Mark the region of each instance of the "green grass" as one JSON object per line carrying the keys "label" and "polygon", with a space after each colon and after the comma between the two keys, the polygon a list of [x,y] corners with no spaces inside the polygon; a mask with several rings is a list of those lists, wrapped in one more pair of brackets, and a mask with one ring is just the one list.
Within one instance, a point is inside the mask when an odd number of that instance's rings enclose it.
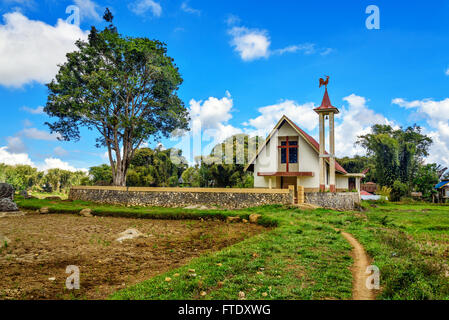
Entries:
{"label": "green grass", "polygon": [[[266,206],[241,210],[202,210],[175,208],[110,206],[79,201],[67,202],[31,199],[25,200],[18,197],[17,202],[21,208],[34,209],[46,206],[54,213],[77,213],[83,208],[90,207],[95,215],[166,219],[224,219],[228,216],[239,216],[246,219],[252,212],[261,214],[260,224],[275,228],[217,252],[196,258],[186,265],[112,294],[111,299],[237,299],[240,291],[244,291],[246,299],[351,299],[352,278],[350,268],[352,261],[349,245],[334,228],[341,229],[351,233],[362,243],[376,266],[380,268],[381,291],[377,299],[449,299],[449,206],[419,203],[407,204],[380,203],[374,204],[364,203],[365,212],[339,212],[322,209],[305,211],[284,206]],[[167,277],[171,278],[170,282],[164,281]],[[188,271],[195,268],[195,272]]]}
{"label": "green grass", "polygon": [[[239,299],[239,292],[245,292],[245,299],[350,299],[352,278],[349,268],[352,263],[349,244],[332,228],[321,223],[309,222],[305,215],[298,215],[297,211],[280,207],[270,206],[257,208],[257,212],[279,220],[279,227],[246,240],[218,252],[197,258],[187,265],[115,293],[111,299]],[[166,277],[172,278],[169,282],[165,281]],[[207,295],[201,296],[203,290]],[[194,273],[188,270],[195,269]]]}

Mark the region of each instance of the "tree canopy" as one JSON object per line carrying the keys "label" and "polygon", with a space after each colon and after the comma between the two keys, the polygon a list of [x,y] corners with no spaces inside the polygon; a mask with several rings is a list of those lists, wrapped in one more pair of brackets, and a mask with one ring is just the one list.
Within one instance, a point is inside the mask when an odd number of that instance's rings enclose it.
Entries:
{"label": "tree canopy", "polygon": [[122,36],[112,23],[112,14],[107,10],[104,17],[111,24],[99,33],[96,28],[92,27],[87,41],[77,40],[77,50],[67,54],[67,62],[60,66],[56,77],[48,84],[49,94],[44,111],[51,117],[56,117],[56,121],[47,124],[52,132],[58,133],[62,141],[80,140],[80,128],[85,127],[91,130],[96,130],[99,135],[95,146],[107,148],[111,169],[113,185],[126,186],[126,175],[135,152],[143,142],[151,138],[158,139],[162,136],[168,137],[174,129],[188,129],[188,111],[176,93],[183,80],[172,58],[167,55],[167,49],[164,43],[146,38]]}

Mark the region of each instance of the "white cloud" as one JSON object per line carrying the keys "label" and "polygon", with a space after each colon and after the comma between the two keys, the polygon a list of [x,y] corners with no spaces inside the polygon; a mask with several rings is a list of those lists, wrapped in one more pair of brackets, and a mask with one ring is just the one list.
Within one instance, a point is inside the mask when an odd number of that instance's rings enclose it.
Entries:
{"label": "white cloud", "polygon": [[24,153],[22,152],[26,151],[26,147],[20,137],[7,137],[6,139],[8,144],[7,147],[8,151],[12,153]]}
{"label": "white cloud", "polygon": [[192,127],[195,130],[199,129],[203,130],[208,129],[217,129],[220,123],[225,123],[232,118],[231,110],[233,106],[233,101],[231,96],[229,92],[226,92],[226,96],[220,99],[213,97],[209,97],[206,101],[191,99],[189,103],[189,111],[192,123]]}
{"label": "white cloud", "polygon": [[24,153],[13,153],[8,151],[8,147],[4,146],[5,147],[0,147],[0,163],[3,163],[9,165],[16,165],[21,164],[35,166],[29,157],[28,154]]}
{"label": "white cloud", "polygon": [[56,133],[50,134],[49,132],[37,129],[38,128],[26,128],[19,132],[19,134],[23,135],[28,138],[37,140],[56,141],[59,136],[59,134],[54,134]]}
{"label": "white cloud", "polygon": [[449,66],[445,72],[445,74],[449,76]]}
{"label": "white cloud", "polygon": [[279,54],[281,55],[285,53],[294,53],[300,51],[305,52],[303,53],[308,55],[316,52],[315,45],[315,44],[310,43],[306,43],[304,44],[298,45],[294,45],[288,46],[284,48],[280,49],[274,51],[274,54]]}
{"label": "white cloud", "polygon": [[21,108],[24,112],[25,111],[32,114],[37,115],[45,114],[43,106],[38,106],[38,107],[34,109],[26,106],[24,106]]}
{"label": "white cloud", "polygon": [[427,160],[431,162],[435,162],[449,166],[449,98],[439,101],[431,99],[416,100],[412,101],[407,101],[401,98],[392,99],[392,103],[400,106],[406,109],[414,109],[418,115],[422,116],[426,121],[429,127],[431,127],[424,132],[429,135],[434,141],[429,151],[430,155]]}
{"label": "white cloud", "polygon": [[129,4],[128,8],[134,13],[138,15],[145,15],[148,10],[150,10],[151,11],[153,15],[158,17],[160,16],[162,12],[162,8],[160,4],[152,0],[139,0]]}
{"label": "white cloud", "polygon": [[316,106],[312,103],[306,103],[301,105],[291,100],[286,100],[277,104],[267,106],[259,108],[258,111],[261,114],[255,118],[249,119],[244,125],[251,128],[246,128],[246,132],[264,137],[270,132],[282,116],[285,115],[298,125],[300,127],[310,131],[318,126],[318,116],[313,110]]}
{"label": "white cloud", "polygon": [[59,146],[58,146],[53,149],[54,154],[58,156],[63,157],[67,155],[68,155],[68,151],[63,148]]}
{"label": "white cloud", "polygon": [[199,15],[201,14],[201,11],[197,9],[195,9],[189,6],[187,1],[184,1],[181,5],[181,10],[182,10],[187,13]]}
{"label": "white cloud", "polygon": [[44,171],[51,169],[57,168],[59,169],[71,171],[73,172],[78,171],[83,171],[87,172],[88,170],[84,168],[76,168],[72,166],[67,162],[62,161],[61,159],[51,157],[45,159],[43,164],[37,166],[39,170]]}
{"label": "white cloud", "polygon": [[100,6],[93,1],[89,0],[74,0],[76,6],[78,6],[80,10],[80,15],[81,19],[91,19],[95,21],[101,21],[102,19],[98,13],[96,9]]}
{"label": "white cloud", "polygon": [[47,83],[54,77],[58,70],[57,65],[66,62],[66,53],[75,50],[75,41],[81,38],[86,39],[88,33],[83,31],[77,26],[65,22],[60,18],[55,26],[49,25],[41,21],[31,20],[19,12],[8,13],[3,15],[4,24],[0,24],[0,84],[5,86],[18,87],[34,81],[41,83]]}
{"label": "white cloud", "polygon": [[263,58],[267,58],[272,55],[282,55],[288,53],[302,52],[307,55],[313,54],[319,51],[321,55],[326,55],[331,53],[334,49],[328,48],[317,49],[315,44],[311,43],[305,43],[293,45],[290,45],[280,49],[270,49],[271,43],[270,37],[267,30],[259,29],[251,29],[244,26],[239,26],[240,20],[237,16],[231,15],[225,20],[229,27],[228,34],[232,36],[231,45],[244,61],[250,61]]}
{"label": "white cloud", "polygon": [[245,61],[249,61],[261,58],[266,58],[270,55],[269,48],[271,43],[268,34],[267,30],[250,29],[243,27],[234,27],[228,31],[232,37],[231,44],[239,54],[241,58]]}
{"label": "white cloud", "polygon": [[358,136],[370,133],[372,125],[377,124],[388,124],[394,126],[394,123],[368,107],[366,98],[352,94],[342,99],[348,103],[348,106],[341,109],[340,114],[336,116],[335,133],[335,149],[337,156],[353,156],[357,154],[365,154],[363,147],[353,145],[357,140]]}

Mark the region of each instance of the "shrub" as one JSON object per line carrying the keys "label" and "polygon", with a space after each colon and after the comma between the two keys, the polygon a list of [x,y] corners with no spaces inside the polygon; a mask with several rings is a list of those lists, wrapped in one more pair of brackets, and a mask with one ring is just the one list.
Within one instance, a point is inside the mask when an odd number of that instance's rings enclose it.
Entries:
{"label": "shrub", "polygon": [[406,184],[402,183],[398,180],[396,180],[393,185],[391,189],[390,196],[390,200],[393,201],[400,201],[401,199],[401,197],[406,196],[408,193],[408,188]]}

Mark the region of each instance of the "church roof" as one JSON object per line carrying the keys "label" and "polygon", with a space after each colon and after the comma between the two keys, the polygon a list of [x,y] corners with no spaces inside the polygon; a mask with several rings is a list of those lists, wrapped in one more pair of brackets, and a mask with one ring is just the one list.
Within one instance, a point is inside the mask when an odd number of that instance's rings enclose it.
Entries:
{"label": "church roof", "polygon": [[327,87],[326,87],[322,102],[320,106],[320,107],[313,109],[317,112],[333,110],[336,112],[334,113],[339,113],[339,110],[331,104],[329,96],[327,91]]}
{"label": "church roof", "polygon": [[[303,136],[306,141],[314,148],[317,153],[319,153],[319,143],[312,137],[299,127],[294,122],[284,115],[282,117],[267,138],[263,146],[262,147],[254,157],[248,164],[245,169],[246,171],[250,165],[253,164],[259,154],[269,141],[271,138],[276,129],[280,128],[284,121],[286,121],[302,136]],[[341,173],[346,174],[347,174],[347,172],[336,160],[335,165],[336,172],[337,171]],[[326,151],[324,153],[328,154]],[[325,160],[328,161],[328,159]]]}

